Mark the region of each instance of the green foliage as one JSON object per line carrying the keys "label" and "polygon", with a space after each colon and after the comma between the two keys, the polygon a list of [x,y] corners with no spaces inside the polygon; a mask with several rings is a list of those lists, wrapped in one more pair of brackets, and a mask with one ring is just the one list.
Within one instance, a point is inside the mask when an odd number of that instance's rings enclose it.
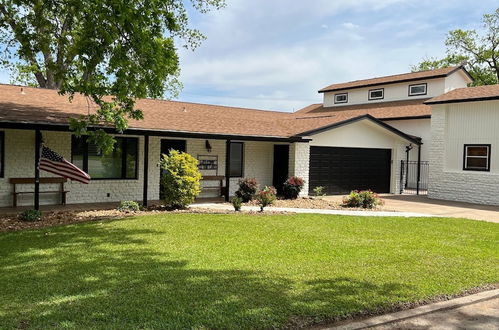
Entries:
{"label": "green foliage", "polygon": [[283,185],[283,190],[284,198],[287,199],[296,199],[298,196],[304,185],[304,181],[301,177],[291,176],[293,177],[289,177]]}
{"label": "green foliage", "polygon": [[273,187],[266,186],[263,190],[261,190],[256,194],[255,198],[260,206],[260,211],[263,212],[264,208],[267,206],[271,205],[275,202],[276,198],[276,189]]}
{"label": "green foliage", "polygon": [[482,19],[483,29],[480,33],[475,30],[465,30],[457,29],[449,32],[445,44],[447,47],[447,56],[442,59],[432,58],[426,58],[420,63],[412,67],[413,71],[429,70],[434,69],[457,65],[466,61],[466,67],[475,81],[472,85],[476,86],[485,85],[490,85],[499,83],[499,8],[491,14],[485,14]]}
{"label": "green foliage", "polygon": [[[5,0],[0,2],[0,44],[7,46],[2,49],[0,63],[12,73],[11,79],[15,82],[58,90],[71,99],[78,92],[97,105],[96,110],[81,118],[74,118],[71,127],[78,135],[87,134],[107,153],[112,146],[103,130],[93,131],[91,127],[97,125],[109,125],[122,133],[128,126],[128,120],[140,120],[143,116],[142,110],[135,108],[135,100],[139,98],[162,98],[166,94],[176,96],[181,86],[177,78],[179,74],[178,45],[194,50],[205,37],[198,30],[190,28],[188,13],[190,9],[183,0],[150,0],[146,1],[108,0],[34,0]],[[224,0],[190,0],[194,10],[204,13],[213,8],[218,9],[225,5]]]}
{"label": "green foliage", "polygon": [[242,202],[246,203],[252,200],[254,196],[258,190],[258,183],[256,179],[254,178],[245,178],[239,180],[239,187],[237,191],[235,193],[236,196],[242,199]]}
{"label": "green foliage", "polygon": [[321,186],[318,186],[313,189],[314,196],[318,197],[322,197],[326,195],[325,191],[325,187]]}
{"label": "green foliage", "polygon": [[236,212],[241,210],[242,203],[242,199],[241,198],[236,196],[231,199],[231,202]]}
{"label": "green foliage", "polygon": [[371,209],[384,204],[379,196],[375,193],[369,190],[364,191],[352,191],[349,195],[344,197],[342,203],[342,207],[358,207]]}
{"label": "green foliage", "polygon": [[22,212],[18,215],[19,219],[23,221],[30,222],[40,221],[42,218],[42,212],[38,210],[30,209],[32,210],[26,210]]}
{"label": "green foliage", "polygon": [[186,153],[171,150],[168,156],[163,154],[160,162],[160,166],[164,171],[162,178],[161,177],[162,182],[164,201],[167,206],[174,209],[185,208],[194,201],[201,191],[200,186],[201,174],[198,169],[198,160]]}
{"label": "green foliage", "polygon": [[140,206],[137,202],[133,201],[122,201],[118,207],[117,210],[121,212],[131,213],[136,212],[137,212],[140,210]]}

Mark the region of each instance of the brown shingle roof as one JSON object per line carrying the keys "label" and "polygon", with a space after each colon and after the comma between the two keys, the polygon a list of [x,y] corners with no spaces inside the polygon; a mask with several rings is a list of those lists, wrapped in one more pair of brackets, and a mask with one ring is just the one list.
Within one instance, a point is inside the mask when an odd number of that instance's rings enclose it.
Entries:
{"label": "brown shingle roof", "polygon": [[[365,105],[325,108],[320,104],[311,105],[295,113],[249,109],[183,102],[160,100],[144,99],[136,101],[137,108],[144,110],[144,120],[138,121],[130,121],[129,125],[131,129],[229,135],[288,138],[295,136],[301,133],[369,114],[377,118],[390,118],[424,116],[430,115],[430,106],[422,104],[423,100],[378,103]],[[71,103],[66,96],[61,96],[54,90],[6,85],[0,85],[0,122],[5,122],[43,124],[67,124],[70,118],[88,114],[95,111],[95,106],[84,97],[77,94]]]}
{"label": "brown shingle roof", "polygon": [[478,101],[499,99],[499,84],[494,85],[482,86],[476,87],[472,87],[456,89],[442,95],[433,98],[425,102],[427,104],[453,103],[464,102]]}
{"label": "brown shingle roof", "polygon": [[328,86],[319,90],[319,93],[349,89],[374,86],[386,84],[397,83],[416,80],[432,79],[437,78],[443,78],[460,69],[466,70],[461,66],[456,66],[454,67],[450,67],[439,69],[415,72],[394,75],[374,78],[354,81],[350,82],[334,84]]}

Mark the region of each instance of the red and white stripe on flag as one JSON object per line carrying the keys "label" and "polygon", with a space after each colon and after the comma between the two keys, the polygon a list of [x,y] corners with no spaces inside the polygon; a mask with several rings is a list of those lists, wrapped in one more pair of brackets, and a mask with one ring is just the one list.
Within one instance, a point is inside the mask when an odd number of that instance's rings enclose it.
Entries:
{"label": "red and white stripe on flag", "polygon": [[47,147],[43,146],[42,145],[39,163],[39,169],[76,181],[86,184],[90,183],[90,176],[85,172],[73,164],[66,160],[60,155]]}

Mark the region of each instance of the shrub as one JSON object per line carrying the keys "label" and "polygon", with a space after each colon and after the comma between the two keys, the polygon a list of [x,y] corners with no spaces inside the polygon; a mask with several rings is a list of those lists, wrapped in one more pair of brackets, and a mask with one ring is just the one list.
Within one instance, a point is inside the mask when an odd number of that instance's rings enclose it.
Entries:
{"label": "shrub", "polygon": [[200,186],[201,174],[198,169],[198,161],[189,154],[173,150],[167,155],[163,154],[160,162],[160,166],[164,171],[162,176],[163,198],[166,206],[175,209],[184,208],[193,202],[200,192],[201,191]]}
{"label": "shrub", "polygon": [[318,197],[322,197],[326,195],[325,191],[325,187],[321,186],[318,186],[313,189],[314,196]]}
{"label": "shrub", "polygon": [[136,212],[140,210],[140,207],[138,203],[134,201],[122,201],[118,207],[117,210],[121,212],[125,212],[127,213],[132,212]]}
{"label": "shrub", "polygon": [[304,185],[304,181],[302,178],[294,176],[290,176],[286,181],[283,186],[283,192],[285,199],[296,199],[298,196]]}
{"label": "shrub", "polygon": [[231,200],[232,206],[233,204],[234,209],[236,212],[241,210],[242,203],[242,199],[239,197],[233,197]]}
{"label": "shrub", "polygon": [[242,202],[246,203],[252,200],[258,189],[258,184],[256,179],[254,178],[245,178],[239,180],[239,187],[237,191],[235,193],[236,196],[242,199]]}
{"label": "shrub", "polygon": [[373,208],[380,205],[383,205],[383,201],[379,197],[377,194],[369,190],[364,191],[352,191],[349,195],[344,197],[342,202],[342,206],[347,207],[359,207],[372,209]]}
{"label": "shrub", "polygon": [[20,220],[30,222],[40,221],[42,218],[42,212],[38,210],[26,210],[22,212],[18,216]]}
{"label": "shrub", "polygon": [[261,212],[263,212],[264,208],[265,207],[269,205],[273,204],[276,199],[276,190],[275,188],[271,186],[271,187],[266,186],[264,189],[259,191],[256,195],[256,200],[257,200],[260,207]]}

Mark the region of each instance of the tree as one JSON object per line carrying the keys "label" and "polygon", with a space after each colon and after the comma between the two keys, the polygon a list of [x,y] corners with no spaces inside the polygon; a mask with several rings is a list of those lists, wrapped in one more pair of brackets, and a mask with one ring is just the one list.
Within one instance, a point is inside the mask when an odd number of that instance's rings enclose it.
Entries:
{"label": "tree", "polygon": [[482,20],[484,29],[481,34],[474,30],[464,30],[458,29],[449,32],[445,43],[447,49],[447,56],[442,59],[432,58],[426,58],[420,63],[412,67],[413,71],[427,70],[456,65],[466,61],[466,66],[471,75],[475,80],[474,85],[489,85],[499,83],[499,8],[493,13],[484,15]]}
{"label": "tree", "polygon": [[0,41],[3,66],[10,70],[13,81],[58,90],[60,94],[69,96],[70,101],[77,92],[87,97],[97,105],[96,112],[80,118],[71,118],[70,125],[77,135],[88,134],[90,141],[96,143],[106,152],[112,151],[114,139],[97,126],[103,125],[113,127],[121,134],[128,126],[128,120],[143,120],[143,112],[135,107],[135,100],[144,97],[160,98],[167,94],[174,97],[180,88],[177,44],[194,50],[205,37],[199,31],[189,26],[187,1],[197,11],[204,13],[211,9],[219,9],[225,5],[224,0],[25,0],[1,0],[0,5]]}

